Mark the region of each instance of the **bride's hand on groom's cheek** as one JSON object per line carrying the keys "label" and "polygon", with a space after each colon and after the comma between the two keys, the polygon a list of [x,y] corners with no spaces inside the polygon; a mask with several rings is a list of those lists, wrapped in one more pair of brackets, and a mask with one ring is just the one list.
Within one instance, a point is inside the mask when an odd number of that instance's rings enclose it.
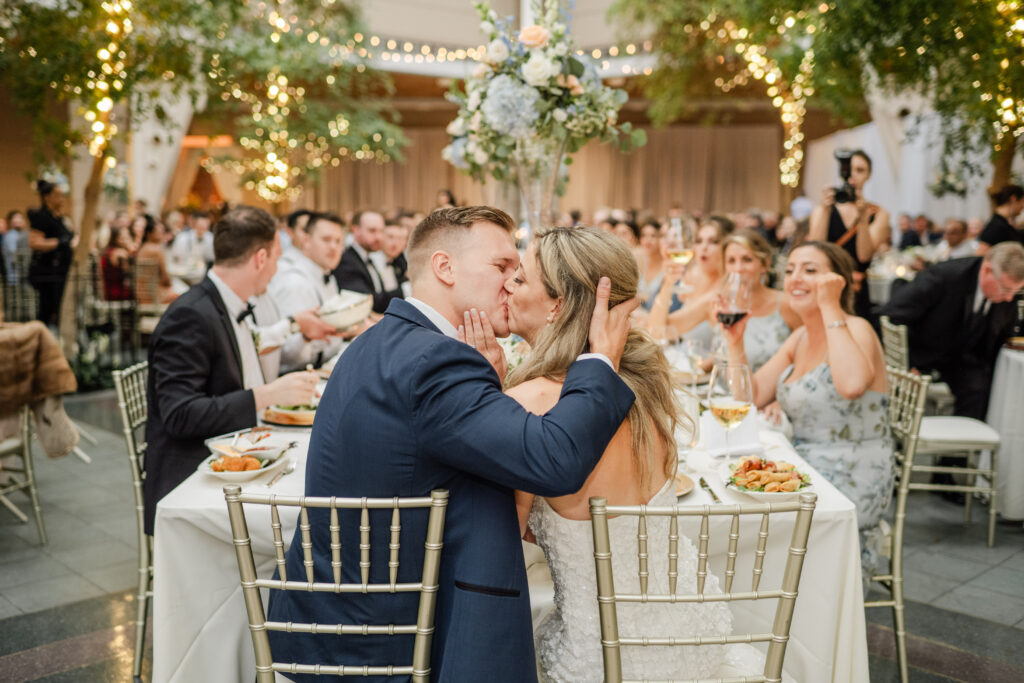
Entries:
{"label": "bride's hand on groom's cheek", "polygon": [[611,285],[609,278],[603,276],[599,281],[596,293],[596,301],[590,328],[589,340],[591,352],[606,355],[617,371],[629,332],[632,326],[630,316],[639,305],[639,299],[634,297],[609,308]]}
{"label": "bride's hand on groom's cheek", "polygon": [[460,340],[477,349],[495,369],[501,379],[504,380],[508,369],[507,360],[503,349],[498,342],[490,322],[485,312],[479,312],[474,309],[464,313],[464,323],[458,328],[458,336]]}

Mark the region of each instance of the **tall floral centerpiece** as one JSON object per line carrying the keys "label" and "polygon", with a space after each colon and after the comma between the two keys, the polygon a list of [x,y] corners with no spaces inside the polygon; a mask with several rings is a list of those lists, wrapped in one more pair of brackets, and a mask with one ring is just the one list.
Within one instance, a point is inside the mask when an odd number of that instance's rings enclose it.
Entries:
{"label": "tall floral centerpiece", "polygon": [[558,0],[533,0],[532,11],[538,22],[517,31],[510,20],[500,20],[486,0],[473,3],[481,18],[481,30],[490,43],[462,90],[454,89],[449,97],[459,105],[457,117],[446,129],[453,139],[443,152],[444,159],[482,183],[488,178],[517,182],[527,211],[529,229],[552,224],[551,210],[557,185],[567,177],[559,171],[583,145],[593,139],[617,143],[624,152],[643,145],[647,141],[643,130],[633,130],[630,123],[618,124],[618,111],[628,98],[626,92],[603,85],[594,66],[576,55],[576,47],[564,23]]}

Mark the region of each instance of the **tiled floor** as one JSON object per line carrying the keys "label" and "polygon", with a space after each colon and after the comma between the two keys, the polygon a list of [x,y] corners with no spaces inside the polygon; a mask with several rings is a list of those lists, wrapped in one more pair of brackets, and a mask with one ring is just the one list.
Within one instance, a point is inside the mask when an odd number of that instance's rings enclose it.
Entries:
{"label": "tiled floor", "polygon": [[[71,456],[54,462],[38,454],[35,460],[49,543],[40,548],[34,523],[22,524],[0,507],[0,681],[129,681],[135,608],[132,592],[136,579],[136,529],[128,463],[112,391],[71,398],[67,408],[99,441],[98,445],[82,444],[94,461],[88,465]],[[1024,530],[1020,524],[998,524],[996,546],[990,550],[985,543],[986,506],[976,505],[974,525],[963,526],[962,508],[924,493],[912,495],[906,528],[906,561],[907,621],[913,681],[1024,681]],[[896,681],[890,609],[868,609],[872,681]]]}

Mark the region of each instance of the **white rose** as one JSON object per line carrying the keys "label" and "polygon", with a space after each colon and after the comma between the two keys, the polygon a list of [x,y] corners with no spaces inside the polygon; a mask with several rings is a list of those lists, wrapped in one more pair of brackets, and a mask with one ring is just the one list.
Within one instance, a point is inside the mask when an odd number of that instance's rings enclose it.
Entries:
{"label": "white rose", "polygon": [[560,57],[565,56],[568,52],[568,45],[565,43],[558,43],[550,48],[549,52],[556,56]]}
{"label": "white rose", "polygon": [[450,122],[446,128],[446,132],[454,137],[458,137],[466,134],[467,133],[465,122],[462,118],[457,118],[451,122]]}
{"label": "white rose", "polygon": [[561,108],[557,108],[551,113],[554,120],[560,123],[565,122],[568,116],[565,110]]}
{"label": "white rose", "polygon": [[501,39],[492,41],[488,46],[487,51],[487,57],[490,62],[495,64],[504,62],[509,58],[510,54],[509,49],[505,42]]}
{"label": "white rose", "polygon": [[480,23],[479,29],[484,35],[489,37],[494,31],[494,24],[488,21]]}
{"label": "white rose", "polygon": [[485,165],[489,159],[489,156],[485,150],[478,148],[473,154],[474,161],[479,165]]}
{"label": "white rose", "polygon": [[482,62],[478,62],[472,73],[473,78],[479,80],[483,80],[490,71],[490,67],[486,63]]}
{"label": "white rose", "polygon": [[478,109],[482,98],[480,93],[477,89],[469,94],[469,96],[467,99],[467,107],[470,111],[474,111]]}
{"label": "white rose", "polygon": [[554,64],[542,54],[538,52],[533,52],[528,61],[522,66],[522,74],[526,83],[535,87],[547,85],[554,74]]}

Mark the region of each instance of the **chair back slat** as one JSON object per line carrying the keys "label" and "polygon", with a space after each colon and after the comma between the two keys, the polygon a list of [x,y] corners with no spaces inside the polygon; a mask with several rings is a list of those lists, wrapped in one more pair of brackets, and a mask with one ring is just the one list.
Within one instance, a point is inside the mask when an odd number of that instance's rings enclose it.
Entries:
{"label": "chair back slat", "polygon": [[699,536],[698,555],[697,586],[698,593],[703,593],[707,572],[709,533],[709,522],[708,517],[704,516],[701,520]]}
{"label": "chair back slat", "polygon": [[909,370],[908,334],[907,326],[892,323],[888,316],[880,316],[880,323],[884,358],[886,365],[901,370]]}
{"label": "chair back slat", "polygon": [[725,593],[731,592],[735,571],[736,559],[738,554],[737,549],[739,537],[739,525],[740,519],[738,514],[733,515],[730,528],[725,575]]}
{"label": "chair back slat", "polygon": [[333,506],[330,510],[330,526],[329,524],[332,574],[335,583],[341,583],[341,574],[342,568],[341,553],[340,530],[337,508]]}
{"label": "chair back slat", "polygon": [[679,540],[678,517],[673,516],[670,518],[669,533],[669,562],[668,571],[669,591],[672,595],[676,593],[678,580],[678,561],[679,555],[678,548]]}
{"label": "chair back slat", "polygon": [[643,511],[644,506],[641,506],[641,513],[638,517],[637,539],[638,575],[641,595],[647,595],[649,573],[648,566],[648,547],[647,518]]}
{"label": "chair back slat", "polygon": [[389,545],[389,580],[392,586],[397,583],[399,564],[400,538],[401,526],[400,511],[397,505],[393,510],[390,528],[391,535]]}
{"label": "chair back slat", "polygon": [[[694,646],[765,642],[769,644],[763,674],[715,681],[780,681],[817,495],[806,491],[793,502],[775,504],[698,506],[609,506],[604,498],[595,497],[590,499],[602,651],[606,683],[623,682],[621,646]],[[693,604],[766,599],[777,600],[771,633],[752,633],[721,636],[666,636],[620,635],[616,603]],[[639,594],[620,594],[615,591],[612,553],[608,520],[609,515],[641,517],[644,533],[638,535],[638,546],[643,536],[646,544],[647,516],[670,516],[669,547],[670,568],[668,594],[650,593],[643,586]],[[796,514],[780,588],[760,591],[772,514],[795,513]],[[677,568],[678,532],[677,520],[679,516],[701,518],[697,554],[696,594],[678,594],[673,568]],[[730,515],[725,593],[704,593],[708,569],[709,522],[710,517]],[[742,517],[762,516],[758,525],[751,592],[732,593]]]}
{"label": "chair back slat", "polygon": [[[380,499],[321,498],[242,493],[239,485],[229,485],[224,491],[255,654],[258,683],[273,683],[276,673],[352,676],[408,676],[417,683],[426,683],[431,677],[430,659],[448,491],[434,490],[429,497]],[[302,591],[312,593],[351,594],[420,593],[415,624],[327,624],[266,621],[261,588]],[[347,666],[273,661],[268,635],[270,631],[311,634],[352,635],[414,635],[413,662],[406,665]],[[419,583],[399,583],[397,577],[400,524],[399,508],[429,509],[424,546],[423,567]],[[279,579],[259,579],[257,574],[245,512],[245,505],[270,507]],[[369,509],[392,509],[388,583],[369,583]],[[341,574],[339,509],[360,510],[360,583],[343,584]],[[306,581],[288,581],[284,566],[284,547],[276,548],[280,537],[280,506],[299,507],[299,540],[302,550]],[[315,582],[312,554],[312,532],[308,508],[329,508],[332,582]]]}
{"label": "chair back slat", "polygon": [[275,550],[275,562],[280,577],[282,581],[287,581],[287,575],[285,555],[285,545],[283,537],[281,520],[278,506],[272,503],[270,507],[271,513],[271,525],[273,537],[273,543]]}
{"label": "chair back slat", "polygon": [[757,592],[763,572],[764,559],[767,551],[767,541],[769,534],[769,513],[765,512],[762,516],[762,520],[758,534],[758,538],[757,547],[755,551],[755,560],[752,572],[752,579],[751,590]]}

